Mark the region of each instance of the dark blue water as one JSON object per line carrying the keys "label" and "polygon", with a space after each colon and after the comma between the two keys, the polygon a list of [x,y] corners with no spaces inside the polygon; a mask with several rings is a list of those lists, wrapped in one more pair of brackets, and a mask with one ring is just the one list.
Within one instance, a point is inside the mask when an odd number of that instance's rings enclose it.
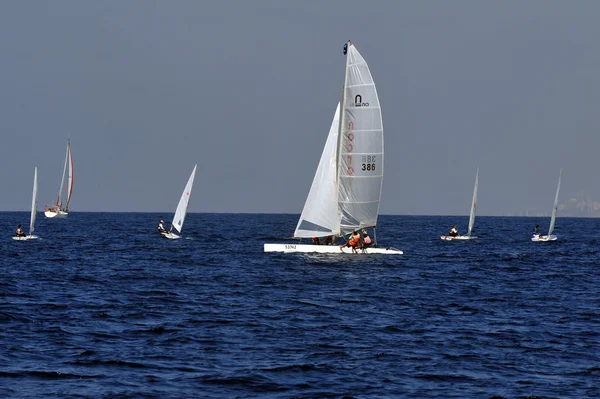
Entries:
{"label": "dark blue water", "polygon": [[173,241],[160,238],[155,230],[159,218],[171,219],[169,214],[72,213],[67,220],[37,220],[38,241],[14,242],[10,237],[17,223],[28,224],[28,213],[1,213],[6,232],[1,240],[0,295],[0,397],[22,398],[113,397],[166,398],[212,397],[311,398],[600,398],[600,220],[559,218],[555,228],[560,241],[552,243],[533,243],[528,240],[536,222],[547,230],[548,219],[479,217],[476,222],[477,242],[444,242],[439,239],[455,223],[464,230],[468,217],[426,217],[382,216],[378,232],[379,243],[405,250],[402,256],[264,254],[262,245],[292,235],[298,215],[191,214],[186,221],[184,239]]}

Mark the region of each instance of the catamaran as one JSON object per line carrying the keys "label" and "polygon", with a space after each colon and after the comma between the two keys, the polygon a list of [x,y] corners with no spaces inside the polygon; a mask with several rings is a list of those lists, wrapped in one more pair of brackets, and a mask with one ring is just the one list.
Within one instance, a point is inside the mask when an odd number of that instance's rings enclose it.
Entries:
{"label": "catamaran", "polygon": [[35,167],[34,172],[34,179],[33,188],[32,203],[30,219],[30,225],[29,234],[26,236],[12,236],[13,240],[18,240],[22,241],[29,240],[33,240],[38,238],[38,236],[33,235],[34,231],[35,224],[37,211],[38,200],[37,191],[38,187],[37,180],[37,167]]}
{"label": "catamaran", "polygon": [[181,236],[173,232],[173,229],[180,234],[182,230],[183,225],[187,212],[188,205],[192,189],[197,166],[196,164],[193,170],[184,189],[174,215],[170,230],[167,232],[162,232],[161,235],[169,239],[177,239],[181,238]]}
{"label": "catamaran", "polygon": [[559,194],[561,182],[562,173],[562,169],[560,169],[558,183],[554,202],[548,234],[546,236],[534,234],[531,240],[535,242],[541,242],[556,241],[558,236],[552,234],[554,230],[555,221],[558,203]]}
{"label": "catamaran", "polygon": [[[345,76],[341,102],[337,106],[321,158],[293,237],[300,238],[341,236],[364,229],[373,228],[375,245],[357,252],[387,254],[404,254],[400,250],[393,248],[383,248],[376,245],[376,227],[382,190],[384,149],[383,126],[380,105],[374,82],[366,62],[352,43],[348,42],[344,45],[345,63]],[[358,253],[351,248],[334,245],[289,244],[264,244],[264,252],[281,252]]]}
{"label": "catamaran", "polygon": [[[47,218],[66,218],[68,215],[68,210],[72,192],[74,173],[70,144],[70,138],[68,140],[65,160],[61,182],[56,204],[52,205],[46,205],[45,208],[44,213]],[[67,178],[66,197],[66,201],[63,195],[63,191],[65,187],[65,178]]]}
{"label": "catamaran", "polygon": [[471,235],[474,225],[476,210],[477,201],[478,179],[479,167],[477,169],[474,188],[471,207],[469,220],[468,231],[466,235],[462,236],[454,236],[444,235],[440,237],[443,240],[451,241],[454,240],[470,240],[478,238]]}

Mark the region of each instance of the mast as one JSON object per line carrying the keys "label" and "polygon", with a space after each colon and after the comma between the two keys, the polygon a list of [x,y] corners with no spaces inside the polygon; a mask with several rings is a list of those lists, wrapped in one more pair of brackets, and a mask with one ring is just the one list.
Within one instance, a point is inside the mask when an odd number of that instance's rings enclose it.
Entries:
{"label": "mast", "polygon": [[340,105],[340,122],[339,122],[337,143],[336,160],[337,169],[335,174],[336,178],[335,184],[336,188],[336,197],[338,204],[338,229],[340,234],[342,234],[341,227],[341,220],[342,216],[339,207],[339,179],[342,160],[340,154],[341,154],[342,138],[342,134],[345,128],[345,118],[346,96],[346,90],[348,67],[349,59],[348,52],[352,44],[350,40],[348,40],[344,47],[344,54],[346,58],[344,72],[344,81],[342,89]]}
{"label": "mast", "polygon": [[[70,139],[69,137],[67,146],[68,162],[68,184],[67,188],[68,192],[67,197],[67,202],[65,207],[65,211],[68,211],[69,206],[72,193],[73,184],[74,180],[74,165],[73,165],[71,149],[70,144]],[[64,178],[64,173],[63,175],[63,180]]]}

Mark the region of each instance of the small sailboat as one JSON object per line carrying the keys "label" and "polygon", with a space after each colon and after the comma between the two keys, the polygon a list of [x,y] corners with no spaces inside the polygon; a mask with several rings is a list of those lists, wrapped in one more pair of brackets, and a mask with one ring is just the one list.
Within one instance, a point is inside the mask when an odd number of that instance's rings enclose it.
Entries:
{"label": "small sailboat", "polygon": [[32,197],[32,204],[30,220],[30,225],[29,234],[26,236],[12,236],[13,240],[25,241],[28,240],[33,240],[38,238],[38,236],[33,235],[34,231],[35,224],[37,211],[38,200],[37,191],[38,187],[37,180],[37,167],[35,167],[34,172],[33,194]]}
{"label": "small sailboat", "polygon": [[164,232],[160,234],[165,237],[171,239],[177,239],[181,238],[181,236],[173,232],[173,228],[177,233],[181,234],[182,229],[183,225],[187,212],[188,205],[192,189],[197,166],[196,164],[193,170],[184,189],[177,207],[171,225],[169,232]]}
{"label": "small sailboat", "polygon": [[[66,218],[68,215],[68,210],[73,187],[74,171],[71,152],[70,139],[68,140],[65,160],[61,182],[56,204],[52,205],[46,205],[45,208],[44,213],[47,218]],[[65,179],[67,179],[66,193],[63,193],[65,186]]]}
{"label": "small sailboat", "polygon": [[[306,201],[294,234],[296,238],[336,237],[373,227],[375,239],[383,178],[384,139],[380,103],[372,76],[365,60],[352,43],[348,42],[344,47],[345,61],[345,75],[341,101],[337,106],[321,158]],[[335,245],[285,244],[264,244],[264,252],[343,253],[353,253],[352,248]],[[400,250],[393,248],[378,248],[376,244],[359,252],[385,254],[404,254]]]}
{"label": "small sailboat", "polygon": [[470,213],[469,223],[468,227],[468,231],[466,235],[462,236],[452,236],[446,235],[439,237],[443,240],[451,241],[456,240],[470,240],[478,238],[471,235],[474,225],[475,218],[476,212],[477,199],[478,183],[478,179],[479,167],[477,169],[474,188]]}
{"label": "small sailboat", "polygon": [[560,169],[558,183],[554,202],[548,234],[546,236],[534,234],[531,240],[535,242],[541,242],[556,241],[558,236],[552,234],[554,230],[557,209],[562,173],[562,169]]}

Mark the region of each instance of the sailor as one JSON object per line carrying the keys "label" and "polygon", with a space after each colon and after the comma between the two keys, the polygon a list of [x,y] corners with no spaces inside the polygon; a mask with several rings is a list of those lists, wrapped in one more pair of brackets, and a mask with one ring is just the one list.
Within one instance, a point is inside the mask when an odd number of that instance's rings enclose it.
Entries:
{"label": "sailor", "polygon": [[353,252],[357,254],[356,248],[358,247],[360,240],[360,234],[357,233],[359,232],[353,231],[351,236],[346,243],[340,246],[340,248],[347,247],[351,247]]}
{"label": "sailor", "polygon": [[362,243],[362,249],[365,249],[371,246],[372,242],[372,241],[367,232],[364,228],[362,231],[363,232]]}
{"label": "sailor", "polygon": [[449,233],[449,236],[455,237],[459,235],[459,234],[456,228],[456,225],[453,225]]}
{"label": "sailor", "polygon": [[27,236],[26,235],[22,229],[22,224],[18,224],[18,226],[16,230],[16,236],[21,237]]}
{"label": "sailor", "polygon": [[158,227],[159,234],[160,233],[167,233],[167,231],[164,226],[164,221],[162,220],[160,220]]}
{"label": "sailor", "polygon": [[536,236],[540,236],[540,226],[538,225],[536,225],[535,228],[533,235],[534,237]]}

